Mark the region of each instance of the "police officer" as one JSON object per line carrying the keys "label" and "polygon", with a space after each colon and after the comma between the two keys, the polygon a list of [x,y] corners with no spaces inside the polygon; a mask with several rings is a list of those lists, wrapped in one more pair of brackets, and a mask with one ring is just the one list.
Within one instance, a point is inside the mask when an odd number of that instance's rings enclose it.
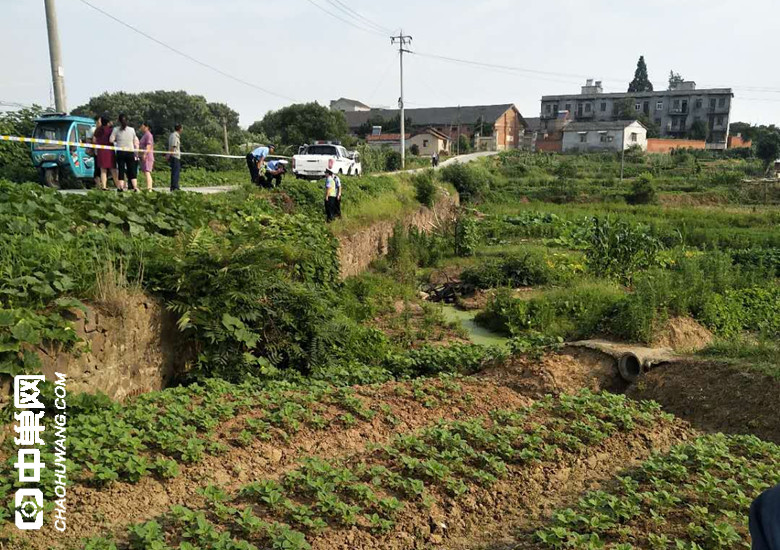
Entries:
{"label": "police officer", "polygon": [[266,158],[275,151],[275,145],[269,145],[267,146],[260,146],[255,149],[246,156],[247,166],[250,173],[252,183],[260,185],[262,183],[260,180],[261,173]]}
{"label": "police officer", "polygon": [[[282,160],[271,160],[266,163],[265,177],[266,187],[271,188],[281,186],[282,178],[286,171],[286,162]],[[274,185],[274,181],[277,183]]]}
{"label": "police officer", "polygon": [[325,195],[325,213],[327,222],[331,222],[334,218],[337,210],[338,196],[338,192],[335,180],[333,176],[333,173],[330,169],[326,170]]}

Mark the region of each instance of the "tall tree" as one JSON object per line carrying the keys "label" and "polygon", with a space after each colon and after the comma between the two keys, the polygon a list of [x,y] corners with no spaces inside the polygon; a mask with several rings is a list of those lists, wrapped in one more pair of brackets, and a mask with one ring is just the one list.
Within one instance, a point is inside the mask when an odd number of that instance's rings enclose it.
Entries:
{"label": "tall tree", "polygon": [[299,145],[318,140],[342,140],[346,138],[348,133],[348,127],[343,113],[339,111],[334,111],[315,102],[303,104],[295,104],[267,113],[263,119],[254,123],[249,127],[249,131],[255,133],[262,132],[285,145]]}
{"label": "tall tree", "polygon": [[763,163],[765,172],[768,173],[770,169],[774,164],[780,155],[780,136],[776,130],[771,130],[767,129],[762,131],[759,135],[756,150],[756,155]]}
{"label": "tall tree", "polygon": [[628,92],[653,92],[653,86],[649,79],[648,74],[647,67],[643,56],[640,56],[635,73],[634,78],[629,85]]}
{"label": "tall tree", "polygon": [[684,78],[678,73],[673,72],[675,71],[670,71],[669,80],[668,82],[669,86],[669,90],[676,89],[680,84],[684,82]]}
{"label": "tall tree", "polygon": [[[115,122],[120,113],[126,114],[132,126],[137,129],[141,122],[149,123],[158,143],[158,147],[163,148],[168,134],[173,131],[175,125],[180,123],[184,126],[183,141],[183,149],[187,151],[206,153],[223,153],[223,119],[227,121],[228,132],[231,148],[248,142],[246,132],[239,128],[239,114],[224,104],[208,102],[205,97],[198,95],[191,95],[184,91],[153,91],[137,93],[107,93],[91,98],[89,102],[74,109],[73,114],[94,117],[106,114]],[[186,157],[184,161],[186,165],[210,168],[222,168],[230,166],[230,161],[201,157]]]}

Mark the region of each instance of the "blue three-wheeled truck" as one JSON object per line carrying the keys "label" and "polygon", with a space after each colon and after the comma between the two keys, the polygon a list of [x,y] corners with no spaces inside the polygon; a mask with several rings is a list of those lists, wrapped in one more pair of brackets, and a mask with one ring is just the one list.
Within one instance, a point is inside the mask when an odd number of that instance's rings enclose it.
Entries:
{"label": "blue three-wheeled truck", "polygon": [[41,183],[50,187],[58,187],[63,178],[68,177],[78,180],[93,180],[96,158],[90,155],[92,138],[95,128],[95,121],[91,118],[61,114],[46,114],[37,119],[33,137],[39,139],[72,142],[67,145],[57,144],[33,143],[31,147],[32,162],[38,171]]}

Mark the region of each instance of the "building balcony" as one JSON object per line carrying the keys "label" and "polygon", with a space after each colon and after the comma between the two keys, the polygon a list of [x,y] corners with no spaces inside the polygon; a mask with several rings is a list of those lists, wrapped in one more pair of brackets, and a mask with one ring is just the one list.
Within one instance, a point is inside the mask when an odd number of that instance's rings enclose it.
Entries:
{"label": "building balcony", "polygon": [[689,109],[687,107],[685,108],[679,107],[681,108],[673,108],[669,109],[668,114],[671,115],[686,115],[689,113]]}

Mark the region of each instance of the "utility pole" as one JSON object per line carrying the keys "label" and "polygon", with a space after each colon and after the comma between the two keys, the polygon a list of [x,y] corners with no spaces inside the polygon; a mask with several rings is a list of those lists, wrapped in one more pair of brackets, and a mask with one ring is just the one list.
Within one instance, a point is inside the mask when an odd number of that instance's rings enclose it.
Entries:
{"label": "utility pole", "polygon": [[457,131],[457,155],[460,155],[460,147],[461,127],[460,106],[459,104],[458,107],[458,115],[457,122],[458,120]]}
{"label": "utility pole", "polygon": [[402,29],[398,36],[391,37],[391,44],[398,43],[399,47],[400,63],[400,97],[398,102],[400,110],[400,123],[401,145],[401,169],[405,169],[405,113],[404,98],[403,75],[403,53],[412,53],[404,47],[412,43],[412,36],[404,35]]}
{"label": "utility pole", "polygon": [[62,61],[58,29],[57,18],[54,0],[44,0],[47,24],[51,69],[56,111],[60,113],[67,113],[67,107],[64,76],[64,69],[62,65]]}
{"label": "utility pole", "polygon": [[621,158],[620,177],[621,187],[624,180],[624,170],[625,148],[625,127],[622,131],[621,144]]}
{"label": "utility pole", "polygon": [[230,154],[229,149],[228,131],[227,128],[227,119],[223,117],[222,121],[223,125],[223,129],[224,145],[225,154],[228,155]]}

